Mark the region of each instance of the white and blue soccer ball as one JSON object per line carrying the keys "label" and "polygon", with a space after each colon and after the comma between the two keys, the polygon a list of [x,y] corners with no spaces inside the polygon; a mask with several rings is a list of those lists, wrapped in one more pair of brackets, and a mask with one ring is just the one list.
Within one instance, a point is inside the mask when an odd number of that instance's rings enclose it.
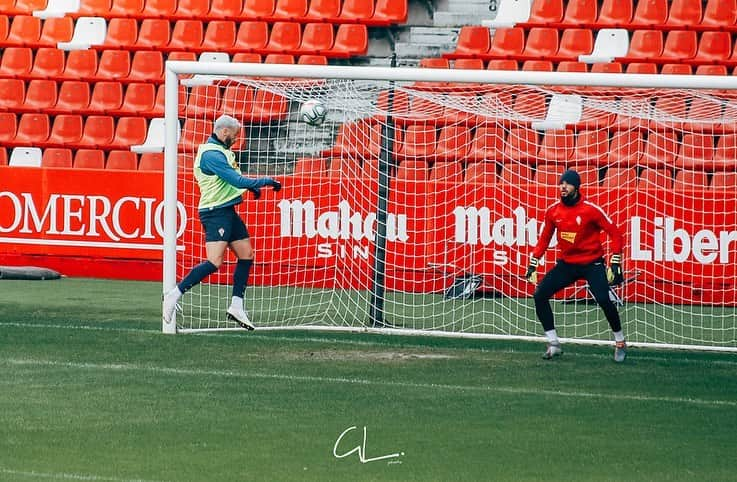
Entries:
{"label": "white and blue soccer ball", "polygon": [[312,99],[304,102],[300,109],[301,116],[305,123],[311,126],[320,126],[325,120],[327,113],[327,108],[320,100]]}

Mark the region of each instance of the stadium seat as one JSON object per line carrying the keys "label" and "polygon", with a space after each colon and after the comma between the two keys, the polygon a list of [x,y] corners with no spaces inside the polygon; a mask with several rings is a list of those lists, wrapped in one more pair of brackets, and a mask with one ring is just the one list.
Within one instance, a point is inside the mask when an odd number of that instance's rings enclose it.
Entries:
{"label": "stadium seat", "polygon": [[33,64],[33,56],[32,49],[27,47],[8,47],[3,50],[0,62],[0,72],[6,77],[27,77],[31,71]]}
{"label": "stadium seat", "polygon": [[101,115],[91,115],[86,118],[82,135],[79,144],[82,148],[94,147],[102,149],[110,146],[113,140],[115,132],[115,122],[113,116]]}
{"label": "stadium seat", "polygon": [[335,157],[331,159],[328,170],[328,177],[334,179],[351,179],[360,177],[362,172],[359,160],[355,157],[350,157],[347,156],[343,157]]}
{"label": "stadium seat", "polygon": [[341,11],[338,19],[341,24],[344,22],[362,22],[372,18],[374,11],[374,0],[343,0]]}
{"label": "stadium seat", "polygon": [[530,11],[530,15],[526,24],[529,25],[544,25],[560,23],[562,21],[564,13],[563,0],[534,0]]}
{"label": "stadium seat", "polygon": [[110,112],[115,115],[147,115],[154,107],[156,92],[156,87],[150,83],[129,83],[125,89],[125,93],[122,104],[119,109]]}
{"label": "stadium seat", "polygon": [[407,127],[403,140],[396,155],[398,159],[426,160],[435,155],[437,139],[437,131],[435,125],[421,124],[414,124]]}
{"label": "stadium seat", "polygon": [[465,160],[469,162],[477,162],[485,160],[492,160],[494,161],[503,159],[503,154],[505,147],[505,137],[506,131],[502,126],[494,124],[482,124],[477,127],[475,131],[472,144],[467,157]]}
{"label": "stadium seat", "polygon": [[76,21],[74,31],[72,38],[69,42],[58,42],[57,47],[63,50],[73,50],[90,48],[90,46],[103,44],[105,40],[107,25],[105,19],[100,17],[79,17]]}
{"label": "stadium seat", "polygon": [[257,20],[267,20],[272,18],[275,7],[275,0],[245,0],[243,6],[241,13],[241,15],[244,19]]}
{"label": "stadium seat", "polygon": [[575,136],[573,130],[567,129],[561,130],[549,130],[545,131],[538,153],[541,162],[553,162],[564,163],[572,157],[574,151],[575,141]]}
{"label": "stadium seat", "polygon": [[85,169],[104,169],[105,165],[105,152],[99,149],[88,149],[78,149],[75,154],[73,164],[74,168]]}
{"label": "stadium seat", "polygon": [[177,3],[175,12],[172,17],[179,19],[198,19],[206,17],[210,10],[210,0],[179,0]]}
{"label": "stadium seat", "polygon": [[638,189],[645,189],[668,190],[672,188],[672,172],[670,168],[646,168],[642,170],[638,179]]}
{"label": "stadium seat", "polygon": [[478,58],[460,58],[453,61],[453,69],[479,70],[484,70],[485,66],[483,60]]}
{"label": "stadium seat", "polygon": [[146,0],[143,15],[150,17],[169,18],[175,15],[177,0]]}
{"label": "stadium seat", "polygon": [[[140,153],[163,152],[165,136],[165,127],[163,118],[153,118],[149,123],[146,139],[143,144],[131,146],[132,152]],[[181,126],[179,126],[180,136],[181,134]]]}
{"label": "stadium seat", "polygon": [[62,114],[55,116],[50,135],[47,141],[48,145],[56,146],[60,147],[74,145],[78,145],[82,135],[83,129],[83,119],[81,115],[75,114]]}
{"label": "stadium seat", "polygon": [[533,164],[538,161],[538,156],[539,136],[538,131],[525,127],[510,128],[504,152],[504,157],[505,161],[509,160],[519,162],[524,162]]}
{"label": "stadium seat", "polygon": [[131,63],[130,52],[126,50],[104,50],[100,56],[98,68],[96,75],[97,78],[111,80],[117,80],[128,79],[131,72]]}
{"label": "stadium seat", "polygon": [[707,165],[711,164],[714,154],[714,136],[710,133],[687,133],[683,135],[675,162],[675,168],[690,170],[704,169]]}
{"label": "stadium seat", "polygon": [[464,159],[467,157],[472,140],[472,135],[470,129],[464,126],[456,125],[449,125],[441,128],[435,151],[434,159],[437,161],[451,161]]}
{"label": "stadium seat", "polygon": [[248,20],[242,17],[241,13],[243,8],[243,2],[239,0],[209,0],[209,10],[206,16],[206,19],[221,19],[238,20]]}
{"label": "stadium seat", "polygon": [[691,66],[686,64],[674,63],[670,63],[668,64],[664,64],[661,68],[661,75],[691,75],[693,70]]}
{"label": "stadium seat", "polygon": [[671,5],[666,23],[669,27],[682,28],[688,28],[699,25],[701,22],[703,13],[702,10],[702,0],[673,0]]}
{"label": "stadium seat", "polygon": [[126,49],[135,46],[138,38],[138,25],[136,19],[132,18],[112,18],[109,22],[103,47],[114,48],[122,48]]}
{"label": "stadium seat", "polygon": [[458,184],[462,181],[463,175],[462,164],[458,161],[436,161],[433,166],[429,176],[429,181],[434,182],[446,182],[454,184]]}
{"label": "stadium seat", "polygon": [[46,148],[43,152],[41,162],[41,167],[54,168],[72,168],[72,150],[67,148]]}
{"label": "stadium seat", "polygon": [[215,117],[219,110],[221,102],[220,89],[217,85],[196,85],[191,88],[188,98],[185,112],[186,116],[197,117],[211,119]]}
{"label": "stadium seat", "polygon": [[254,89],[248,86],[237,84],[228,84],[224,89],[221,106],[221,112],[235,117],[242,121],[250,116],[253,109],[253,103]]}
{"label": "stadium seat", "polygon": [[624,29],[602,29],[598,31],[595,41],[593,49],[589,55],[581,55],[577,58],[580,62],[591,63],[606,63],[611,62],[617,58],[626,56],[629,46],[629,40],[628,31]]}
{"label": "stadium seat", "polygon": [[44,20],[40,36],[38,41],[37,46],[50,47],[56,47],[59,42],[67,42],[71,40],[74,28],[74,23],[72,17],[62,17],[58,18],[49,18]]}
{"label": "stadium seat", "polygon": [[145,4],[145,0],[112,0],[112,4],[110,12],[110,15],[114,17],[138,17],[142,16]]}
{"label": "stadium seat", "polygon": [[631,21],[633,14],[633,4],[632,0],[603,0],[596,23],[600,28],[628,27]]}
{"label": "stadium seat", "polygon": [[8,164],[8,155],[5,147],[0,147],[0,166],[7,166]]}
{"label": "stadium seat", "polygon": [[169,43],[171,39],[171,33],[170,24],[168,19],[154,18],[146,18],[141,21],[135,46],[138,49],[160,49],[166,47]]}
{"label": "stadium seat", "polygon": [[298,59],[297,64],[304,65],[328,65],[328,60],[326,56],[322,55],[300,55]]}
{"label": "stadium seat", "polygon": [[257,89],[254,95],[252,112],[250,113],[249,120],[256,122],[267,122],[282,119],[287,115],[288,111],[287,101],[283,96],[264,89]]}
{"label": "stadium seat", "polygon": [[336,156],[366,158],[378,157],[381,149],[381,124],[373,124],[367,120],[359,120],[352,122],[347,122],[340,125],[334,146],[327,153]]}
{"label": "stadium seat", "polygon": [[323,177],[327,175],[326,164],[326,158],[318,157],[303,157],[296,159],[292,175],[307,177]]}
{"label": "stadium seat", "polygon": [[[475,56],[481,55],[485,58],[515,58],[521,55],[525,47],[525,31],[521,28],[500,28],[495,33],[489,46],[489,33],[487,28],[485,32],[477,31],[469,32],[469,36],[473,33],[477,38],[469,38],[467,41],[468,45],[460,51],[456,46],[455,54],[459,54]],[[484,35],[486,36],[486,42],[483,41]],[[484,55],[488,52],[488,56]]]}
{"label": "stadium seat", "polygon": [[610,189],[634,189],[637,185],[637,172],[635,168],[627,167],[609,167],[606,171],[602,183],[602,187]]}
{"label": "stadium seat", "polygon": [[611,138],[610,147],[607,160],[608,165],[620,167],[637,165],[643,153],[644,145],[643,132],[634,129],[615,132]]}
{"label": "stadium seat", "polygon": [[[98,70],[98,53],[94,50],[75,50],[68,53],[67,60],[61,78],[71,80],[90,80],[96,77]],[[112,52],[123,52],[127,57],[127,52],[123,51],[109,51]],[[111,80],[114,77],[106,77]],[[107,58],[113,54],[108,54]],[[103,69],[103,74],[105,73]]]}
{"label": "stadium seat", "polygon": [[32,147],[20,146],[14,148],[11,153],[8,165],[12,167],[41,167],[42,153],[41,149],[37,147]]}
{"label": "stadium seat", "polygon": [[631,23],[633,27],[661,25],[665,23],[668,17],[668,0],[638,0]]}
{"label": "stadium seat", "polygon": [[700,24],[701,27],[710,29],[729,28],[734,26],[737,21],[737,0],[708,0],[705,7],[703,17]]}
{"label": "stadium seat", "polygon": [[558,63],[556,70],[559,72],[588,72],[587,64],[582,62],[574,61],[562,61]]}
{"label": "stadium seat", "polygon": [[[462,26],[459,32],[458,38],[454,52],[446,57],[452,58],[465,57],[474,57],[483,55],[489,52],[492,42],[488,27],[478,26]],[[504,44],[506,38],[509,34],[507,29],[500,29],[496,32],[498,36],[497,41],[500,45]],[[518,32],[522,32],[521,28]]]}
{"label": "stadium seat", "polygon": [[737,172],[733,171],[719,171],[713,173],[710,185],[711,189],[718,190],[737,190]]}
{"label": "stadium seat", "polygon": [[341,0],[313,0],[309,2],[309,7],[305,17],[310,21],[331,22],[336,21],[340,13],[341,4]]}
{"label": "stadium seat", "polygon": [[703,63],[725,61],[730,57],[732,47],[731,36],[729,32],[715,31],[704,31],[701,36],[696,54],[689,62],[692,63]]}
{"label": "stadium seat", "polygon": [[268,64],[295,64],[295,60],[294,55],[290,54],[271,53],[265,56],[263,63]]}
{"label": "stadium seat", "polygon": [[565,168],[566,167],[559,164],[546,163],[537,165],[534,178],[534,182],[540,185],[547,186],[558,186],[561,175]]}
{"label": "stadium seat", "polygon": [[308,9],[308,0],[276,0],[274,11],[272,15],[273,19],[277,21],[299,21],[304,19]]}
{"label": "stadium seat", "polygon": [[237,32],[235,22],[227,20],[213,20],[208,23],[200,48],[205,50],[218,52],[227,51],[233,48],[236,43]]}
{"label": "stadium seat", "polygon": [[81,0],[80,3],[79,8],[76,12],[72,12],[69,14],[76,16],[99,17],[103,17],[107,18],[111,17],[112,0]]}
{"label": "stadium seat", "polygon": [[508,59],[491,59],[487,65],[487,70],[493,70],[516,71],[520,69],[516,60]]}
{"label": "stadium seat", "polygon": [[4,144],[8,144],[15,138],[17,130],[17,119],[15,113],[11,112],[0,112],[0,142]]}
{"label": "stadium seat", "polygon": [[399,181],[427,182],[429,174],[428,162],[425,160],[416,160],[408,159],[400,162],[396,172],[395,179]]}
{"label": "stadium seat", "polygon": [[332,24],[324,23],[309,23],[305,25],[304,30],[299,48],[299,53],[315,53],[328,51],[333,47],[334,41],[334,30]]}
{"label": "stadium seat", "polygon": [[333,47],[330,49],[321,53],[329,57],[344,58],[363,55],[368,51],[368,31],[366,25],[356,24],[341,24],[337,30]]}
{"label": "stadium seat", "polygon": [[516,185],[521,184],[526,184],[531,183],[534,175],[533,170],[530,165],[521,163],[512,162],[510,163],[504,163],[501,168],[501,181],[507,183]]}
{"label": "stadium seat", "polygon": [[577,60],[580,55],[586,55],[591,54],[593,50],[594,40],[592,31],[589,29],[570,28],[563,31],[561,36],[559,48],[554,57],[556,61],[569,60]]}
{"label": "stadium seat", "polygon": [[191,19],[181,19],[176,21],[172,30],[171,36],[166,49],[177,50],[198,49],[202,43],[204,35],[204,29],[202,21]]}
{"label": "stadium seat", "polygon": [[121,117],[117,119],[114,137],[108,147],[120,149],[130,149],[131,146],[141,144],[145,141],[147,130],[147,123],[145,118],[141,117]]}
{"label": "stadium seat", "polygon": [[627,62],[644,62],[649,59],[661,57],[663,52],[664,44],[663,32],[659,30],[635,30],[632,34],[628,51],[626,57],[617,59],[618,61]]}
{"label": "stadium seat", "polygon": [[12,145],[19,146],[43,146],[49,137],[50,131],[50,123],[48,114],[42,113],[24,113],[19,117],[17,132]]}
{"label": "stadium seat", "polygon": [[579,163],[600,165],[604,163],[607,157],[609,149],[609,134],[607,130],[601,129],[584,130],[578,132],[576,139],[576,145],[571,157],[572,161]]}
{"label": "stadium seat", "polygon": [[119,170],[136,170],[138,167],[138,155],[128,150],[113,150],[108,153],[106,165],[105,164],[106,169]]}
{"label": "stadium seat", "polygon": [[236,37],[235,48],[247,51],[261,51],[265,49],[269,39],[268,23],[261,21],[245,21],[240,24]]}
{"label": "stadium seat", "polygon": [[41,32],[41,19],[30,15],[15,15],[11,20],[9,31],[4,43],[7,46],[15,47],[28,46],[37,47]]}
{"label": "stadium seat", "polygon": [[88,110],[91,95],[88,82],[68,80],[64,81],[60,84],[57,102],[54,108],[48,112],[52,114],[63,113],[83,112]]}
{"label": "stadium seat", "polygon": [[711,164],[708,168],[715,170],[737,170],[737,137],[730,132],[719,137],[714,152]]}
{"label": "stadium seat", "polygon": [[22,110],[26,94],[25,82],[20,79],[4,79],[0,78],[0,111],[15,111]]}
{"label": "stadium seat", "polygon": [[65,63],[65,56],[63,51],[54,47],[43,47],[36,50],[33,66],[29,74],[30,78],[36,78],[59,79],[63,74]]}
{"label": "stadium seat", "polygon": [[696,31],[674,30],[669,31],[665,39],[662,56],[656,60],[663,62],[678,63],[684,60],[693,58],[696,55],[698,46]]}
{"label": "stadium seat", "polygon": [[642,156],[637,162],[638,166],[649,167],[664,167],[668,166],[672,167],[676,161],[676,157],[679,147],[679,141],[677,133],[671,130],[664,131],[650,131],[644,146],[644,150]]}
{"label": "stadium seat", "polygon": [[566,6],[562,22],[563,26],[590,26],[596,23],[598,16],[598,0],[569,0]]}
{"label": "stadium seat", "polygon": [[480,162],[471,163],[466,166],[465,179],[465,183],[471,183],[486,184],[488,185],[497,183],[499,179],[497,173],[497,163],[493,161],[478,161]]}
{"label": "stadium seat", "polygon": [[265,49],[266,52],[277,53],[293,53],[297,51],[301,43],[301,25],[295,22],[274,22],[271,27],[271,31],[268,42]]}
{"label": "stadium seat", "polygon": [[724,65],[698,65],[694,73],[696,75],[707,75],[724,76],[728,75],[728,68]]}
{"label": "stadium seat", "polygon": [[47,4],[47,0],[21,0],[13,3],[15,3],[13,14],[30,14],[34,11],[41,10],[45,8]]}
{"label": "stadium seat", "polygon": [[112,81],[103,81],[95,83],[92,93],[88,110],[92,113],[104,113],[120,109],[123,99],[123,87],[120,82]]}
{"label": "stadium seat", "polygon": [[20,110],[31,111],[43,113],[52,110],[55,106],[57,102],[57,85],[55,81],[43,79],[33,79],[28,83],[28,87],[25,96],[25,100]]}
{"label": "stadium seat", "polygon": [[522,65],[522,71],[531,71],[552,72],[554,69],[553,62],[548,60],[525,60]]}
{"label": "stadium seat", "polygon": [[645,74],[654,75],[658,74],[658,65],[654,63],[644,62],[634,62],[628,64],[626,68],[625,73],[632,74]]}
{"label": "stadium seat", "polygon": [[661,96],[656,99],[653,107],[658,117],[649,121],[649,130],[665,130],[682,129],[683,125],[681,120],[686,118],[688,109],[686,96]]}
{"label": "stadium seat", "polygon": [[137,51],[133,56],[131,63],[131,68],[129,74],[126,78],[127,81],[140,82],[163,82],[163,74],[164,62],[162,53],[158,51]]}
{"label": "stadium seat", "polygon": [[141,158],[138,163],[138,171],[164,171],[164,152],[146,152],[148,153],[141,154]]}
{"label": "stadium seat", "polygon": [[540,27],[536,27],[529,30],[522,54],[522,58],[543,59],[549,59],[555,56],[559,48],[559,43],[558,30],[554,28]]}
{"label": "stadium seat", "polygon": [[371,26],[386,26],[406,23],[408,16],[408,0],[377,0],[371,19],[365,22],[363,22]]}
{"label": "stadium seat", "polygon": [[702,190],[708,188],[708,180],[706,172],[699,170],[692,170],[683,169],[676,171],[673,187],[674,190],[688,190],[693,189]]}

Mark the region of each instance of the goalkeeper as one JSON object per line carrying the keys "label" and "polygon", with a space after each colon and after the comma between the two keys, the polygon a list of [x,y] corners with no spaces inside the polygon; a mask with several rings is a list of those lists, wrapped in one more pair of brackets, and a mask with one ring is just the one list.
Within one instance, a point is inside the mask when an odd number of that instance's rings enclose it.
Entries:
{"label": "goalkeeper", "polygon": [[243,298],[254,257],[248,229],[234,208],[243,201],[242,194],[247,190],[253,193],[255,199],[259,199],[261,187],[271,186],[276,192],[282,187],[279,182],[269,177],[250,179],[242,176],[237,164],[235,153],[230,149],[240,134],[241,126],[238,120],[228,115],[222,115],[215,120],[212,136],[199,147],[194,162],[194,173],[200,192],[198,214],[205,233],[207,259],[193,268],[176,287],[164,295],[163,306],[163,316],[166,323],[172,322],[180,297],[208,276],[218,270],[223,262],[226,248],[230,247],[238,259],[234,273],[231,304],[227,309],[227,317],[249,331],[255,329],[243,307]]}
{"label": "goalkeeper", "polygon": [[[615,344],[614,361],[623,362],[626,356],[626,345],[617,308],[609,296],[609,285],[622,284],[621,255],[624,240],[622,234],[600,207],[584,199],[579,190],[581,182],[578,172],[568,169],[560,178],[561,199],[546,210],[543,227],[539,242],[533,252],[526,276],[530,282],[537,284],[537,268],[539,259],[547,249],[555,231],[561,254],[555,265],[544,277],[534,292],[536,313],[543,326],[548,342],[547,350],[543,357],[548,360],[563,353],[555,328],[550,299],[555,293],[581,279],[585,279],[596,301],[602,309],[614,334]],[[602,230],[610,237],[612,253],[608,270],[604,263],[604,251],[599,237]]]}

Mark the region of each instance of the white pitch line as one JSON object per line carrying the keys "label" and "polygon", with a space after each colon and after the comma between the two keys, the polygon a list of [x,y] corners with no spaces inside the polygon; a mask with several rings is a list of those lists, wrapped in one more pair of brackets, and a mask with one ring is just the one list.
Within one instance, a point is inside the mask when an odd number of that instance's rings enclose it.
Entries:
{"label": "white pitch line", "polygon": [[380,386],[442,390],[504,393],[518,395],[541,395],[571,398],[598,398],[612,400],[684,404],[718,407],[722,406],[737,407],[737,400],[710,400],[694,398],[634,395],[617,393],[552,390],[497,386],[479,386],[402,382],[353,378],[309,376],[259,372],[239,372],[228,370],[204,370],[146,366],[131,364],[105,364],[26,359],[0,359],[0,364],[5,363],[17,366],[36,366],[77,369],[129,371],[145,371],[170,375],[234,377],[248,379],[263,379],[318,383],[336,383],[373,386]]}
{"label": "white pitch line", "polygon": [[[368,347],[374,346],[386,348],[391,345],[369,340],[357,340],[309,336],[304,337],[283,335],[274,335],[275,332],[264,330],[264,334],[249,332],[246,337],[299,343],[306,342],[338,344],[342,345]],[[145,334],[156,336],[162,335],[160,330],[72,324],[40,324],[32,323],[0,322],[0,326],[10,326],[24,328],[100,331]],[[698,364],[696,365],[737,367],[737,356],[732,360],[705,360],[680,357],[669,359],[669,363]],[[504,350],[493,350],[494,342],[490,341],[490,349],[466,347],[461,349],[465,351],[488,353],[513,353],[526,354],[530,351],[505,348]],[[579,353],[568,351],[566,357],[605,359],[611,359],[611,354]],[[235,336],[243,336],[238,332],[203,332],[181,336],[214,337]],[[663,358],[639,353],[630,352],[631,358],[641,361],[663,361]],[[424,344],[408,345],[404,347],[421,348],[427,348]]]}
{"label": "white pitch line", "polygon": [[80,481],[123,482],[162,482],[148,479],[128,479],[112,477],[87,474],[59,473],[43,472],[23,470],[17,470],[0,467],[0,474],[3,474],[22,477],[27,477],[36,479],[41,478],[57,479]]}

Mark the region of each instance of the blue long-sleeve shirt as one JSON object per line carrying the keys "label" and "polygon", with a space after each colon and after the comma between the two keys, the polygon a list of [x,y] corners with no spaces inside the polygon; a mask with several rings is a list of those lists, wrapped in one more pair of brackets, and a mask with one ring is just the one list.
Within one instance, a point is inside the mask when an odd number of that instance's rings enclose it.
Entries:
{"label": "blue long-sleeve shirt", "polygon": [[[267,177],[263,178],[253,179],[242,176],[240,172],[232,167],[227,161],[226,157],[220,152],[212,150],[203,153],[200,162],[200,168],[203,173],[207,175],[216,175],[232,186],[243,189],[257,189],[268,185],[271,179]],[[215,207],[220,208],[235,205],[242,202],[242,197],[239,197]],[[206,142],[217,144],[227,148],[214,134]]]}

